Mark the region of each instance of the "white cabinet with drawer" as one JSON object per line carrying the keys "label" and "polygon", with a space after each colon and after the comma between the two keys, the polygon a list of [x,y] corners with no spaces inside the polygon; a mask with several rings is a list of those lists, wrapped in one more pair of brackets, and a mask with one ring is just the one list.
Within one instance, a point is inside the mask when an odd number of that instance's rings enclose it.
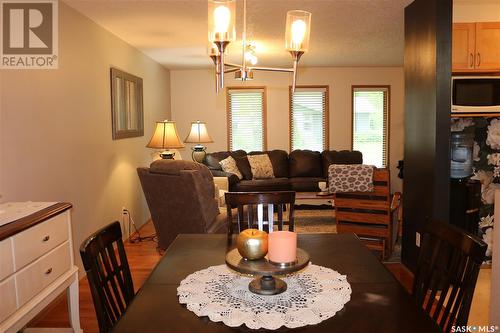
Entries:
{"label": "white cabinet with drawer", "polygon": [[0,283],[0,293],[1,297],[0,308],[0,322],[7,318],[13,313],[14,313],[17,308],[16,293],[15,282],[14,277],[11,277],[1,282]]}
{"label": "white cabinet with drawer", "polygon": [[14,272],[14,265],[12,249],[12,239],[8,238],[0,242],[0,281]]}
{"label": "white cabinet with drawer", "polygon": [[46,253],[65,241],[68,240],[68,223],[66,214],[60,214],[50,219],[12,237],[15,256],[15,266],[17,271],[22,268],[39,257],[41,253]]}
{"label": "white cabinet with drawer", "polygon": [[49,285],[58,277],[69,270],[71,266],[70,257],[68,256],[69,250],[68,242],[66,242],[55,249],[21,271],[16,276],[17,294],[18,302],[20,306],[26,303],[42,290]]}
{"label": "white cabinet with drawer", "polygon": [[[79,318],[78,289],[78,269],[74,264],[71,231],[70,204],[62,203],[56,203],[10,223],[0,226],[0,332],[13,333],[21,329],[51,302],[66,290],[68,298],[70,321],[73,332],[81,332]],[[50,329],[51,332],[57,332],[57,329]]]}

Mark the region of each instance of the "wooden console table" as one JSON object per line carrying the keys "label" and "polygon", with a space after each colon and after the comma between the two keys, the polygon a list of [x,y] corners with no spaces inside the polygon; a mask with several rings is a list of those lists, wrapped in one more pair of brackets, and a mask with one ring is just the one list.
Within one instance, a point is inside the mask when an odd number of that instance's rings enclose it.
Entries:
{"label": "wooden console table", "polygon": [[[71,204],[67,203],[56,203],[6,224],[0,226],[0,332],[11,333],[17,332],[27,325],[37,314],[65,290],[67,290],[70,321],[73,332],[81,332],[80,326],[78,292],[78,269],[74,263],[70,212]],[[34,332],[39,329],[30,329],[26,332]],[[59,330],[50,328],[51,333]],[[47,333],[49,329],[40,329]]]}

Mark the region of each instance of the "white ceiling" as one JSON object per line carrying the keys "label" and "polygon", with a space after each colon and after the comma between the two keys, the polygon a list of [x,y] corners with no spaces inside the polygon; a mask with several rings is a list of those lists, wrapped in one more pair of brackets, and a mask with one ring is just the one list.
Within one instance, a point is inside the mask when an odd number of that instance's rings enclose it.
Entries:
{"label": "white ceiling", "polygon": [[[312,12],[310,50],[301,59],[301,66],[403,66],[404,32],[404,7],[414,0],[247,0],[247,35],[258,44],[257,54],[260,66],[290,66],[291,58],[284,49],[284,39],[286,12],[292,9],[302,9]],[[68,4],[166,67],[171,69],[207,67],[213,65],[207,54],[207,0],[159,0],[155,1],[133,0],[63,0]],[[242,21],[242,0],[237,0],[237,31],[238,41],[229,47],[229,60],[234,62],[240,60]]]}

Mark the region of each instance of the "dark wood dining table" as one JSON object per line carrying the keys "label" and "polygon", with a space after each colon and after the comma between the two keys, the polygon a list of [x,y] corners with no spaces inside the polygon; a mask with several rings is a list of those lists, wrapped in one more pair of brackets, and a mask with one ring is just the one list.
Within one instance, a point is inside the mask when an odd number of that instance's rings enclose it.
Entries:
{"label": "dark wood dining table", "polygon": [[[351,300],[333,317],[318,324],[294,329],[293,332],[377,332],[426,333],[441,332],[438,327],[413,301],[406,291],[392,275],[364,245],[353,234],[298,234],[298,245],[309,253],[313,264],[328,267],[346,275],[352,289]],[[137,294],[124,315],[113,329],[113,333],[178,333],[245,332],[254,331],[244,326],[235,328],[227,326],[220,322],[212,322],[206,317],[199,317],[178,302],[177,288],[182,280],[191,273],[215,265],[224,264],[227,242],[227,235],[201,234],[184,234],[178,236]],[[293,331],[283,327],[277,332]]]}

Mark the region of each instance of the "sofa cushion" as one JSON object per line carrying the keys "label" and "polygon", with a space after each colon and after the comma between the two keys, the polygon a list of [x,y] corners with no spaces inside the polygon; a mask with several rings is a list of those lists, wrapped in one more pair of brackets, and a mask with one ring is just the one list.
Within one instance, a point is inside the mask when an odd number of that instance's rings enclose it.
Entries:
{"label": "sofa cushion", "polygon": [[219,162],[221,166],[223,171],[226,172],[234,174],[240,179],[244,178],[243,177],[240,171],[237,166],[237,164],[235,160],[232,156],[228,156],[227,158]]}
{"label": "sofa cushion", "polygon": [[288,178],[289,174],[288,165],[289,161],[287,152],[283,150],[273,150],[264,152],[258,151],[254,151],[247,154],[250,155],[258,155],[264,153],[268,154],[269,157],[273,166],[273,170],[275,178]]}
{"label": "sofa cushion", "polygon": [[302,192],[319,192],[320,190],[318,184],[320,182],[325,182],[326,180],[325,178],[319,177],[295,177],[289,179],[290,181],[291,188],[293,191]]}
{"label": "sofa cushion", "polygon": [[248,160],[251,167],[251,171],[254,179],[266,179],[275,178],[271,161],[267,154],[263,153],[258,155],[249,155]]}
{"label": "sofa cushion", "polygon": [[218,163],[231,155],[234,158],[242,156],[246,156],[246,152],[242,150],[235,150],[237,151],[228,152],[230,151],[225,151],[209,153],[205,156],[203,163],[209,167],[209,169],[216,170],[222,170],[221,165]]}
{"label": "sofa cushion", "polygon": [[322,161],[320,152],[313,151],[309,150],[295,150],[290,153],[289,158],[289,177],[323,177]]}
{"label": "sofa cushion", "polygon": [[201,171],[205,176],[208,170],[206,166],[192,161],[184,160],[163,159],[159,159],[151,163],[150,168],[150,172],[154,174],[158,174],[179,175],[182,170],[194,170]]}
{"label": "sofa cushion", "polygon": [[248,192],[273,191],[290,190],[290,183],[288,178],[272,178],[270,179],[248,180],[242,180],[232,186],[231,191],[244,192]]}
{"label": "sofa cushion", "polygon": [[243,177],[243,179],[249,180],[253,179],[253,177],[250,164],[249,163],[247,156],[238,156],[235,158],[236,164]]}
{"label": "sofa cushion", "polygon": [[361,152],[357,151],[342,150],[340,151],[330,150],[326,150],[322,152],[323,174],[324,178],[328,178],[328,169],[331,164],[362,164],[363,160]]}

